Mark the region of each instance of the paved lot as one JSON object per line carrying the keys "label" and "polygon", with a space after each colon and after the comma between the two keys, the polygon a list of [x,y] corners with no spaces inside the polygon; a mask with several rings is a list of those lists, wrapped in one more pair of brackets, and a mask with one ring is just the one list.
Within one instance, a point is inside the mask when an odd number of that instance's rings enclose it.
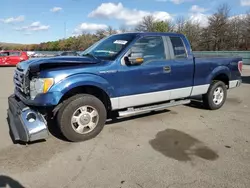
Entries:
{"label": "paved lot", "polygon": [[31,145],[14,145],[9,136],[9,129],[6,121],[7,97],[13,92],[12,77],[14,68],[0,68],[0,75],[0,161],[0,187],[8,184],[12,187],[27,187],[38,188],[43,187],[50,188],[54,187],[69,188],[87,188],[91,187],[106,188],[190,188],[212,187],[225,188],[233,187],[250,188],[250,67],[244,67],[244,84],[239,88],[229,92],[227,101],[223,108],[217,111],[204,110],[199,104],[171,108],[167,111],[137,117],[130,119],[121,120],[107,124],[101,134],[94,139],[80,143],[69,143],[52,136],[45,142],[36,143]]}

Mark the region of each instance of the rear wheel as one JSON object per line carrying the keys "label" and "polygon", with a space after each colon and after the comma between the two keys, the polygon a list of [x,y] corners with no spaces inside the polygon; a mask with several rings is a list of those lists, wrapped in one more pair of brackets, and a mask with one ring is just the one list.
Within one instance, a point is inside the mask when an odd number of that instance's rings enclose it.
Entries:
{"label": "rear wheel", "polygon": [[80,94],[75,96],[74,96],[65,101],[63,105],[58,112],[57,119],[59,127],[64,136],[69,140],[74,142],[87,140],[93,138],[99,134],[103,128],[105,124],[107,116],[106,109],[103,103],[99,99],[94,96],[86,94]]}
{"label": "rear wheel", "polygon": [[213,82],[210,86],[207,93],[202,96],[203,98],[203,102],[206,108],[210,109],[211,110],[215,110],[220,108],[224,105],[227,95],[227,89],[225,83],[221,81],[213,81]]}

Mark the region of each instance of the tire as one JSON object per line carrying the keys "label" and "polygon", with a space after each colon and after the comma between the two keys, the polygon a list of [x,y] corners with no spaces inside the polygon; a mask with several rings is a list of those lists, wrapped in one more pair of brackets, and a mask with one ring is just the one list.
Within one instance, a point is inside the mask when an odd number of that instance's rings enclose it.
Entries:
{"label": "tire", "polygon": [[[203,103],[206,108],[212,110],[216,110],[221,108],[224,104],[227,97],[227,89],[225,83],[221,81],[213,81],[209,88],[207,93],[202,96],[203,100]],[[215,95],[215,92],[221,94]]]}
{"label": "tire", "polygon": [[[59,110],[57,116],[57,121],[59,128],[64,136],[70,141],[75,142],[83,141],[91,139],[97,136],[102,130],[106,122],[107,114],[106,109],[103,103],[99,99],[94,96],[87,94],[78,94],[63,102],[62,106]],[[98,116],[92,117],[92,112]],[[85,129],[90,129],[90,132],[89,132]],[[94,111],[89,111],[92,109]],[[83,131],[86,130],[86,132]]]}

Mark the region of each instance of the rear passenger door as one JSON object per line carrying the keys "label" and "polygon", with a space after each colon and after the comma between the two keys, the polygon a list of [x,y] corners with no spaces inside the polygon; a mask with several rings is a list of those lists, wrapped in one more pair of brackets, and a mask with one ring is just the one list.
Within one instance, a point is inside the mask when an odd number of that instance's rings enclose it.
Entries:
{"label": "rear passenger door", "polygon": [[192,91],[193,86],[194,64],[193,56],[189,56],[184,42],[181,37],[177,36],[167,36],[166,39],[168,43],[170,54],[172,60],[171,65],[171,81],[172,81],[169,86],[171,89],[170,96],[170,100],[174,99],[183,98],[190,96]]}

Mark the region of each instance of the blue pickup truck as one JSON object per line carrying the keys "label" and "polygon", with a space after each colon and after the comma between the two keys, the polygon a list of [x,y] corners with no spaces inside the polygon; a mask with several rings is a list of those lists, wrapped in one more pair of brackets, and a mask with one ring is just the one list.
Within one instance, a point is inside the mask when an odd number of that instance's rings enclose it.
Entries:
{"label": "blue pickup truck", "polygon": [[32,59],[19,63],[16,68],[14,76],[15,92],[8,99],[9,108],[8,113],[9,124],[14,139],[25,142],[31,142],[36,140],[45,139],[49,136],[47,121],[51,118],[55,119],[62,134],[70,141],[75,142],[90,139],[98,135],[104,127],[106,120],[114,114],[122,117],[131,116],[147,112],[164,109],[173,106],[190,103],[191,97],[201,95],[206,108],[213,110],[221,108],[226,100],[228,89],[237,87],[241,85],[242,58],[232,57],[195,58],[192,52],[190,44],[185,35],[173,33],[123,33],[109,36],[99,41],[87,49],[79,56],[57,57],[37,59]]}

